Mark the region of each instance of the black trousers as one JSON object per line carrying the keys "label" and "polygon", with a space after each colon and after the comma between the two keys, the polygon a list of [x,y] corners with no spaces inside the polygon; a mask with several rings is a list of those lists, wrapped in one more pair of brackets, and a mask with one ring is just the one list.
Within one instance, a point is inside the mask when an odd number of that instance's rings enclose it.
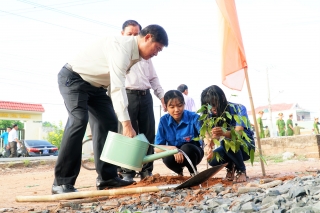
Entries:
{"label": "black trousers", "polygon": [[[190,142],[182,145],[179,149],[183,151],[189,158],[193,165],[196,170],[197,170],[197,167],[196,167],[201,161],[204,155],[204,152],[202,148]],[[163,158],[163,160],[164,163],[168,168],[176,173],[180,173],[182,172],[184,167],[187,167],[189,172],[192,173],[194,173],[192,166],[191,166],[188,161],[184,156],[184,159],[182,163],[177,163],[175,160],[174,155],[171,156],[170,156]]]}
{"label": "black trousers", "polygon": [[94,87],[80,77],[80,75],[63,67],[58,75],[58,79],[59,89],[64,101],[68,114],[68,120],[66,124],[58,157],[55,167],[55,184],[59,185],[66,184],[74,185],[80,170],[82,153],[82,142],[88,121],[91,127],[92,135],[95,165],[98,176],[97,178],[101,180],[107,180],[117,176],[117,166],[101,161],[100,158],[108,132],[109,131],[117,132],[117,120],[112,103],[111,98],[106,93],[106,89]]}
{"label": "black trousers", "polygon": [[[133,93],[127,92],[128,102],[129,102],[128,109],[129,114],[132,125],[137,134],[143,133],[151,144],[154,144],[155,136],[155,121],[153,107],[153,100],[149,90],[147,90],[144,96],[140,94],[132,92]],[[143,165],[141,172],[147,171],[151,173],[153,170],[153,162],[150,162]],[[147,153],[147,155],[153,154],[154,150],[153,146],[149,146]],[[127,173],[134,173],[136,172],[131,170],[122,168],[123,171]]]}

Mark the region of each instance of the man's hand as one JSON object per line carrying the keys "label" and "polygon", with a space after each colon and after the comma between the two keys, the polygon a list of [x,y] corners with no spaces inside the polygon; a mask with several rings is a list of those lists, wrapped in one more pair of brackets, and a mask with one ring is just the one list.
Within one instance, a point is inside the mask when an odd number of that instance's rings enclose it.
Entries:
{"label": "man's hand", "polygon": [[161,98],[161,102],[162,106],[164,112],[167,112],[167,110],[164,100],[164,98]]}
{"label": "man's hand", "polygon": [[128,137],[132,138],[136,136],[136,133],[131,124],[130,120],[126,120],[128,121],[124,121],[122,122],[123,130],[123,135]]}

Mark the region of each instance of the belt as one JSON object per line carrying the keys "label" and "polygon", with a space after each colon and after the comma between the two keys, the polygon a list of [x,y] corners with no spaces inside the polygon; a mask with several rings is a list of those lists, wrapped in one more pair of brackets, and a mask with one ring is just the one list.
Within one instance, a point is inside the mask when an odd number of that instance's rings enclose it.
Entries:
{"label": "belt", "polygon": [[73,71],[72,66],[69,64],[67,63],[63,66],[70,71]]}
{"label": "belt", "polygon": [[126,89],[126,92],[129,94],[135,94],[139,95],[144,96],[149,93],[150,93],[150,90],[149,89],[145,90],[134,90]]}

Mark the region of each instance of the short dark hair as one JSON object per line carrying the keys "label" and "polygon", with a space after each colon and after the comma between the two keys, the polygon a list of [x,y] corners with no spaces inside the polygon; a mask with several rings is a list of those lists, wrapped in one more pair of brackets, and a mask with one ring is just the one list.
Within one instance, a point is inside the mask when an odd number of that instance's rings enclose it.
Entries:
{"label": "short dark hair", "polygon": [[187,85],[183,84],[182,84],[178,86],[177,90],[178,90],[183,93],[184,92],[186,92],[184,91],[188,89]]}
{"label": "short dark hair", "polygon": [[13,128],[11,127],[6,127],[11,129]]}
{"label": "short dark hair", "polygon": [[177,90],[170,90],[166,92],[164,96],[164,101],[166,106],[167,106],[170,100],[174,99],[178,99],[178,101],[179,101],[183,104],[185,104],[184,98],[181,92]]}
{"label": "short dark hair", "polygon": [[147,34],[151,34],[152,36],[152,41],[157,42],[165,46],[166,48],[168,45],[168,37],[166,31],[161,26],[157,25],[148,25],[148,26],[142,29],[139,34],[142,37],[146,36]]}
{"label": "short dark hair", "polygon": [[124,22],[122,26],[122,30],[124,30],[126,27],[131,26],[139,26],[139,30],[141,31],[142,27],[141,26],[137,21],[133,20],[128,20]]}
{"label": "short dark hair", "polygon": [[13,124],[12,127],[13,128],[19,125],[16,124]]}
{"label": "short dark hair", "polygon": [[295,123],[296,126],[299,124]]}

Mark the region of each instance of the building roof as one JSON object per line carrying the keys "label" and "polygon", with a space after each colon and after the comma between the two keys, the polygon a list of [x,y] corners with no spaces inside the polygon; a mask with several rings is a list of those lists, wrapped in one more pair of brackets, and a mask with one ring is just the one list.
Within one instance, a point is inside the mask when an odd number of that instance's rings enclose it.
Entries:
{"label": "building roof", "polygon": [[[272,104],[271,106],[272,112],[278,112],[290,110],[296,109],[294,110],[300,110],[309,111],[302,108],[296,103],[292,103],[288,104],[286,103],[283,103],[279,104]],[[256,114],[260,111],[268,112],[269,110],[269,105],[264,105],[266,106],[260,106],[256,108],[255,109]],[[248,111],[248,115],[250,115],[252,114],[251,111]]]}
{"label": "building roof", "polygon": [[0,101],[0,109],[14,110],[29,111],[39,112],[43,112],[45,111],[42,105],[43,104],[32,104],[28,103],[14,102],[4,101]]}

